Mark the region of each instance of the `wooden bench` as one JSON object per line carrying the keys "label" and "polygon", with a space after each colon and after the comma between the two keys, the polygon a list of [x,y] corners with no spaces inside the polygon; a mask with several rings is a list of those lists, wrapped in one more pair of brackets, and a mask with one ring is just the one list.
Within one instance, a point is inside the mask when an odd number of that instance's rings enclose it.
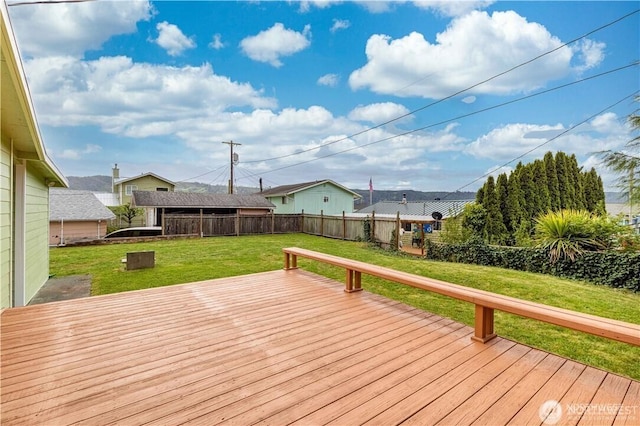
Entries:
{"label": "wooden bench", "polygon": [[611,339],[640,346],[640,325],[633,324],[541,304],[462,286],[362,262],[300,248],[284,248],[284,268],[288,270],[297,268],[297,258],[302,257],[345,268],[346,272],[346,280],[345,291],[350,293],[362,290],[361,277],[363,273],[469,302],[475,304],[475,332],[472,340],[486,342],[497,336],[494,332],[494,309]]}

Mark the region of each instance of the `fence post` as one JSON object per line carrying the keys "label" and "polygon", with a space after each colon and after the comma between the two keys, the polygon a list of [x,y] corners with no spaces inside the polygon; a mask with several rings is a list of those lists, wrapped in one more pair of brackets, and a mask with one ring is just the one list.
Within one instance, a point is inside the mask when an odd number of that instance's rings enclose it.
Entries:
{"label": "fence post", "polygon": [[238,210],[236,211],[235,222],[235,226],[236,236],[240,236],[240,214]]}
{"label": "fence post", "polygon": [[304,217],[305,217],[304,213],[304,209],[302,209],[301,214],[301,227],[300,232],[303,233],[304,233]]}
{"label": "fence post", "polygon": [[375,211],[372,212],[371,228],[370,233],[371,231],[371,242],[375,243],[376,240],[375,235]]}
{"label": "fence post", "polygon": [[342,216],[342,220],[343,236],[343,240],[346,240],[346,230],[347,232],[346,225],[346,221],[345,212],[343,209]]}
{"label": "fence post", "polygon": [[275,232],[275,215],[273,211],[271,213],[271,234],[274,234]]}
{"label": "fence post", "polygon": [[324,237],[324,219],[323,210],[321,210],[320,215],[320,235]]}
{"label": "fence post", "polygon": [[203,238],[203,210],[201,207],[200,212],[200,237]]}
{"label": "fence post", "polygon": [[162,208],[162,218],[161,222],[162,230],[162,234],[164,237],[165,233],[165,208]]}
{"label": "fence post", "polygon": [[395,242],[394,240],[395,245],[395,249],[399,249],[400,247],[400,214],[398,210],[396,218],[395,231],[396,229],[395,236]]}

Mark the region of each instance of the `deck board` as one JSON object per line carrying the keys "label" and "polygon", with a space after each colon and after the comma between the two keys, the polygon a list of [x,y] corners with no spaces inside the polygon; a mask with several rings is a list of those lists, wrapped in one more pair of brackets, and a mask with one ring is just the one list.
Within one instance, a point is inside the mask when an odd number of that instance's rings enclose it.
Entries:
{"label": "deck board", "polygon": [[367,292],[347,294],[340,283],[297,269],[236,277],[4,310],[1,319],[1,421],[3,425],[64,424],[231,424],[300,425],[333,424],[540,424],[540,404],[553,398],[566,407],[586,406],[611,408],[605,414],[564,415],[559,424],[640,424],[640,383],[500,338],[485,344],[471,341],[472,328]]}

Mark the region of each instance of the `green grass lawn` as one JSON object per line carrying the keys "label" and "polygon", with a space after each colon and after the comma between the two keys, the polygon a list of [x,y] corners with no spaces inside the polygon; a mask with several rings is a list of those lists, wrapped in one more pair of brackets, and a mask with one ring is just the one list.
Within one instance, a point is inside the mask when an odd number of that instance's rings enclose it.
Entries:
{"label": "green grass lawn", "polygon": [[[373,248],[363,243],[341,241],[302,234],[288,234],[157,241],[152,242],[81,247],[52,248],[50,253],[51,273],[57,276],[87,274],[92,276],[92,294],[97,295],[275,270],[283,267],[282,247],[295,246],[355,259],[449,282],[586,313],[640,324],[640,294],[549,276],[490,267],[429,261]],[[640,348],[496,311],[495,330],[501,336],[600,368],[640,380]],[[473,326],[474,306],[467,303],[368,276],[363,276],[363,287],[367,290]],[[152,269],[126,271],[121,261],[128,251],[155,250],[156,267]],[[340,281],[344,281],[344,270],[304,259],[298,259],[302,268]]]}

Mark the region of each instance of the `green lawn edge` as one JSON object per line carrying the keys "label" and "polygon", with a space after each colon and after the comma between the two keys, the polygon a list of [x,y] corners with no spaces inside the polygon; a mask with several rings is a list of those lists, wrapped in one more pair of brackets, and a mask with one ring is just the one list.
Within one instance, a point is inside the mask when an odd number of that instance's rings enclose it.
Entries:
{"label": "green lawn edge", "polygon": [[[344,241],[302,234],[287,234],[187,239],[77,247],[51,248],[50,253],[50,270],[52,275],[61,276],[87,274],[92,276],[92,296],[276,270],[283,267],[282,247],[295,246],[367,262],[470,287],[604,317],[640,324],[640,294],[546,275],[482,266],[431,261],[400,253],[381,250],[364,243]],[[501,312],[496,312],[495,329],[500,336],[599,368],[640,381],[640,347],[613,341]],[[474,305],[442,296],[368,276],[363,276],[363,286],[366,290],[469,325],[473,325]],[[155,250],[156,268],[126,272],[122,260],[128,251]],[[302,268],[340,281],[344,281],[344,270],[312,261],[301,259],[300,264]]]}

